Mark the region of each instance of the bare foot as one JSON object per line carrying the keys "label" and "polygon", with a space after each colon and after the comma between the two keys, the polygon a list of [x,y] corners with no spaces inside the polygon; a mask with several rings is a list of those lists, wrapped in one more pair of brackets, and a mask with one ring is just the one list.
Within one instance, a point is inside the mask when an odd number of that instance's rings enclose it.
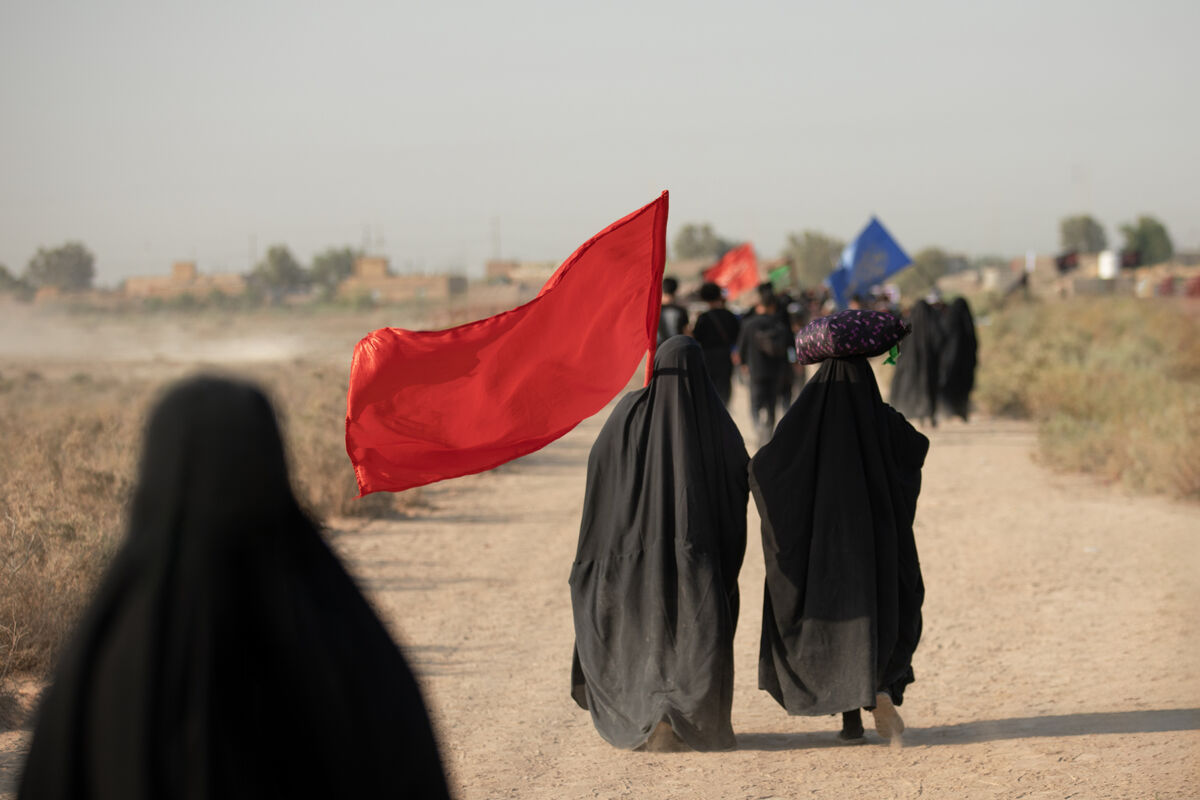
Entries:
{"label": "bare foot", "polygon": [[891,741],[894,747],[899,745],[905,726],[901,717],[894,705],[889,694],[885,693],[878,693],[876,699],[876,706],[872,713],[874,717],[876,730],[880,736]]}
{"label": "bare foot", "polygon": [[638,750],[648,752],[684,752],[690,749],[678,736],[668,722],[660,721],[647,740]]}

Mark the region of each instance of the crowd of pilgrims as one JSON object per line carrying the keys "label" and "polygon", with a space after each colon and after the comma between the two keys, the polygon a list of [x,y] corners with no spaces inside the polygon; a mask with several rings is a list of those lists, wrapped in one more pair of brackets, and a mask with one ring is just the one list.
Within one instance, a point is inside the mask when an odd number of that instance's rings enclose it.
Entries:
{"label": "crowd of pilgrims", "polygon": [[[688,309],[679,302],[677,279],[668,276],[663,282],[662,310],[658,333],[659,345],[674,335],[689,334],[701,345],[708,374],[724,404],[729,405],[735,375],[747,385],[757,444],[764,445],[774,432],[778,412],[789,409],[796,386],[805,384],[805,366],[797,361],[794,336],[813,320],[837,310],[827,286],[798,292],[778,291],[769,282],[758,286],[756,302],[739,316],[727,307],[723,289],[714,283],[703,283],[694,296],[707,307],[692,321]],[[974,380],[977,346],[974,320],[967,301],[960,296],[947,306],[936,289],[902,313],[898,302],[886,293],[856,294],[848,302],[849,309],[866,309],[905,317],[913,332],[905,347],[905,359],[897,364],[888,402],[907,417],[936,424],[940,407],[943,413],[968,419],[968,402]]]}
{"label": "crowd of pilgrims", "polygon": [[[764,288],[752,313],[739,320],[708,285],[700,293],[710,308],[691,325],[682,305],[663,303],[664,332],[647,386],[620,399],[590,450],[578,547],[568,581],[576,636],[569,691],[606,741],[629,750],[732,749],[733,641],[740,608],[738,577],[746,548],[749,495],[758,507],[766,570],[758,684],[791,715],[842,715],[841,740],[863,742],[862,708],[873,712],[877,733],[891,740],[904,730],[899,712],[920,635],[924,587],[912,529],[928,440],[881,398],[872,367],[863,355],[826,359],[805,382],[790,333],[823,307],[819,295],[783,299]],[[199,376],[171,387],[150,413],[126,537],[62,654],[40,705],[19,798],[374,796],[449,797],[437,745],[416,681],[400,650],[293,494],[275,413],[260,389],[235,380]],[[914,386],[960,349],[970,312],[918,310],[899,364],[924,358]],[[745,367],[762,445],[752,459],[726,408],[735,364]],[[934,420],[938,407],[966,416],[965,381],[957,366],[915,410]],[[774,425],[775,405],[786,411]]]}

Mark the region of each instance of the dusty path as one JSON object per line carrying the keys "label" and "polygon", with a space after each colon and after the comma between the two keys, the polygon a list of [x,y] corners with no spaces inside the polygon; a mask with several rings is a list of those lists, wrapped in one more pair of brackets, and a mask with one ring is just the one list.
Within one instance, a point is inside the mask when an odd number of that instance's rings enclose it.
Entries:
{"label": "dusty path", "polygon": [[[755,684],[763,566],[752,502],[750,544],[742,577],[743,613],[736,642],[735,753],[655,755],[617,751],[603,742],[567,694],[572,633],[567,580],[576,540],[588,451],[606,411],[547,449],[501,469],[428,488],[429,507],[412,520],[340,523],[335,544],[367,588],[420,672],[457,798],[791,798],[802,797],[1163,798],[1200,795],[1200,507],[1120,494],[1086,479],[1053,475],[1031,461],[1034,438],[1029,426],[993,420],[946,426],[931,433],[933,441],[917,516],[917,535],[927,588],[925,635],[914,662],[917,678],[902,710],[910,729],[904,750],[891,750],[870,732],[865,747],[839,746],[834,718],[789,718]],[[11,795],[27,733],[0,734],[0,799]],[[735,395],[735,418],[745,423],[745,397]]]}
{"label": "dusty path", "polygon": [[[868,746],[839,746],[834,718],[789,718],[755,683],[763,567],[761,550],[753,534],[741,580],[744,610],[736,641],[737,681],[733,717],[740,750],[715,754],[654,755],[616,751],[601,740],[567,694],[572,632],[567,577],[574,552],[588,451],[606,411],[547,449],[496,471],[439,485],[426,492],[433,506],[414,521],[373,522],[337,538],[337,546],[372,593],[420,672],[458,798],[711,798],[874,797],[1151,798],[1200,797],[1200,508],[1109,491],[1088,480],[1054,475],[1032,463],[1033,432],[1026,426],[992,420],[935,430],[916,524],[927,589],[925,632],[903,713],[910,728],[903,750],[891,750],[871,732]],[[759,523],[751,502],[751,533]],[[744,399],[734,399],[741,423]]]}

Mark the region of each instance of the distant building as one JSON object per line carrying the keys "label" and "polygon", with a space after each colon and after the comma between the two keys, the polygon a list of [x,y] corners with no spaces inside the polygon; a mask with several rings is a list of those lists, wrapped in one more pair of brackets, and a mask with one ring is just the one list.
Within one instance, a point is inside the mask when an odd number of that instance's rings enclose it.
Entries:
{"label": "distant building", "polygon": [[191,282],[196,280],[198,276],[197,264],[193,261],[180,261],[173,264],[171,278],[173,283],[180,284]]}
{"label": "distant building", "polygon": [[64,292],[57,286],[48,285],[39,287],[34,294],[33,302],[38,305],[55,303],[62,299]]}
{"label": "distant building", "polygon": [[354,267],[354,277],[370,280],[376,280],[390,277],[390,271],[387,258],[375,256],[361,256],[356,259]]}
{"label": "distant building", "polygon": [[467,280],[464,276],[444,275],[392,275],[386,258],[374,256],[363,256],[356,260],[352,276],[342,281],[338,288],[339,297],[350,298],[366,296],[377,302],[396,303],[417,300],[428,300],[433,301],[446,300],[465,293],[467,289]]}
{"label": "distant building", "polygon": [[170,276],[140,276],[127,278],[123,283],[122,294],[129,298],[150,298],[169,299],[189,294],[201,300],[216,293],[228,296],[238,296],[246,291],[246,280],[242,275],[230,273],[205,275],[199,272],[195,261],[179,261],[173,263]]}
{"label": "distant building", "polygon": [[507,259],[489,259],[485,264],[485,278],[489,281],[510,281],[512,275],[520,265],[519,261]]}
{"label": "distant building", "polygon": [[711,258],[703,258],[699,259],[674,259],[667,262],[664,269],[664,274],[676,277],[683,285],[693,281],[702,282],[702,274],[716,264],[719,259]]}
{"label": "distant building", "polygon": [[542,285],[560,267],[559,263],[551,261],[524,261],[501,259],[490,259],[485,264],[485,276],[490,282],[498,280],[528,285]]}
{"label": "distant building", "polygon": [[996,276],[996,288],[1002,290],[1009,288],[1023,273],[1027,273],[1026,284],[1029,290],[1036,294],[1061,292],[1060,282],[1061,278],[1056,263],[1056,256],[1032,253],[1013,258],[1010,262],[1008,276]]}
{"label": "distant building", "polygon": [[[74,306],[98,309],[118,309],[121,305],[123,297],[119,291],[95,288],[79,290],[64,290],[56,286],[44,286],[37,289],[32,298],[33,304],[43,306]],[[15,295],[9,294],[0,294],[0,303],[5,296],[15,299]]]}

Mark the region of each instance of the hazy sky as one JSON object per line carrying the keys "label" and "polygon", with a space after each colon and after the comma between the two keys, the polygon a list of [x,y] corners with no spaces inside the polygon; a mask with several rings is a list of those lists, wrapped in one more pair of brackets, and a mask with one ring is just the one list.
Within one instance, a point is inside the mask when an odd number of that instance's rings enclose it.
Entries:
{"label": "hazy sky", "polygon": [[174,259],[196,258],[202,271],[242,271],[272,243],[286,243],[303,261],[326,246],[370,242],[399,268],[478,270],[493,249],[493,220],[498,218],[502,256],[561,261],[594,232],[670,189],[670,237],[687,221],[710,221],[724,237],[751,240],[765,257],[777,256],[788,232],[811,228],[849,239],[876,213],[910,252],[934,244],[975,254],[1054,250],[1059,217],[1081,211],[1095,214],[1119,244],[1118,225],[1146,212],[1159,216],[1179,247],[1200,247],[1200,2],[764,2],[339,2],[63,2],[0,0],[0,263],[21,272],[37,248],[78,238],[96,254],[99,283],[112,284],[127,274],[165,273]]}

